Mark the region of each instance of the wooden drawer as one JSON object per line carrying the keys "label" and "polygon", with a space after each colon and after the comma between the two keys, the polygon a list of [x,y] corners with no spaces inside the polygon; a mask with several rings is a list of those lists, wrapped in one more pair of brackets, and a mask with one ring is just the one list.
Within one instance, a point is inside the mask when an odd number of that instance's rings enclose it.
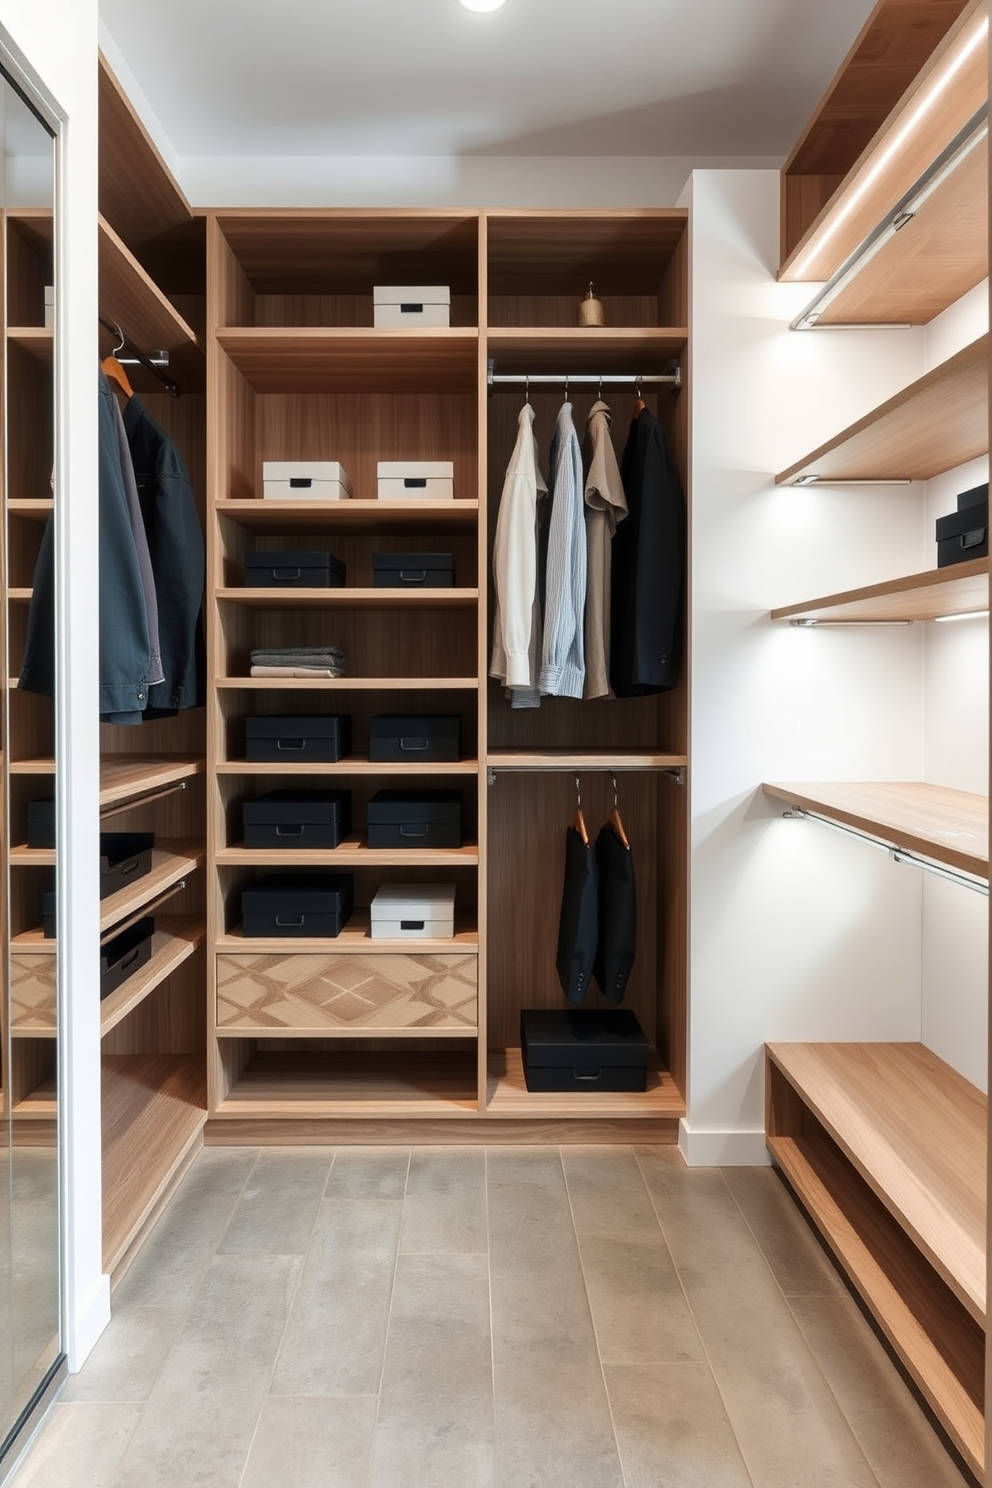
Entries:
{"label": "wooden drawer", "polygon": [[220,954],[217,958],[217,1025],[220,1032],[330,1035],[366,1032],[381,1035],[407,1031],[462,1030],[468,1036],[477,1030],[477,954],[317,954],[282,952],[250,955]]}
{"label": "wooden drawer", "polygon": [[23,954],[12,952],[10,957],[11,975],[11,1031],[13,1035],[55,1033],[57,1021],[57,963],[55,955]]}

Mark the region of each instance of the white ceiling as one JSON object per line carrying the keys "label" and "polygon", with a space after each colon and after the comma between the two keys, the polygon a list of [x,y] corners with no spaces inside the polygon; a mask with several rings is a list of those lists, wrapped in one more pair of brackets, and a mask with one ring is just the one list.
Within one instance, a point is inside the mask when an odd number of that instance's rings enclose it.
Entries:
{"label": "white ceiling", "polygon": [[785,156],[870,11],[875,0],[508,0],[503,11],[473,15],[451,0],[177,0],[100,0],[100,18],[179,157],[268,156]]}

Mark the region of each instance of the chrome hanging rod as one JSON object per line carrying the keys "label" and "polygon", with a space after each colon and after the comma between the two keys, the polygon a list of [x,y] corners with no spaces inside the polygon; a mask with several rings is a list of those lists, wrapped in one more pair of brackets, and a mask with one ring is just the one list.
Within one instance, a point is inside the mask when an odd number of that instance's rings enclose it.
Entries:
{"label": "chrome hanging rod", "polygon": [[962,870],[953,869],[911,849],[899,847],[865,830],[835,820],[822,814],[797,805],[782,813],[785,819],[812,820],[844,835],[855,838],[886,851],[894,862],[913,866],[958,885],[987,896],[989,892],[988,880]]}
{"label": "chrome hanging rod", "polygon": [[838,323],[818,327],[819,318],[824,311],[903,227],[907,225],[922,206],[988,135],[988,104],[984,103],[944,150],[895,205],[884,221],[875,227],[790,325],[792,330],[831,329],[907,329],[910,323],[884,323],[878,324]]}
{"label": "chrome hanging rod", "polygon": [[604,773],[610,775],[622,773],[647,773],[664,775],[680,786],[685,785],[686,775],[685,766],[666,766],[620,761],[616,763],[589,764],[566,761],[556,761],[538,764],[523,764],[503,763],[487,765],[487,781],[490,786],[495,784],[497,775],[510,773],[525,774],[551,773],[578,774]]}
{"label": "chrome hanging rod", "polygon": [[517,386],[521,387],[542,386],[597,386],[603,388],[611,387],[669,386],[674,392],[682,388],[682,369],[677,364],[672,372],[661,374],[647,374],[643,375],[622,373],[602,374],[541,373],[531,374],[516,373],[498,374],[495,370],[495,361],[489,360],[487,382],[490,390],[497,386]]}
{"label": "chrome hanging rod", "polygon": [[[169,395],[178,399],[181,390],[178,385],[164,370],[169,364],[169,351],[158,351],[148,354],[142,351],[128,338],[119,324],[105,317],[101,313],[99,320],[102,327],[117,340],[113,355],[125,366],[140,366],[152,373],[162,384]],[[119,355],[125,351],[127,355]]]}

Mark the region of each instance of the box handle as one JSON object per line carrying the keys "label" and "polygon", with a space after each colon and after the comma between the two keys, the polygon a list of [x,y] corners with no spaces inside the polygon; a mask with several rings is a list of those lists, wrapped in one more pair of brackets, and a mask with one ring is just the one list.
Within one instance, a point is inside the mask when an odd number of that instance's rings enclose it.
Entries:
{"label": "box handle", "polygon": [[290,488],[295,489],[309,489],[313,483],[312,478],[308,477],[290,477],[289,482]]}
{"label": "box handle", "polygon": [[402,582],[411,583],[423,583],[426,579],[427,569],[411,570],[399,570],[399,575]]}
{"label": "box handle", "polygon": [[400,307],[401,313],[409,313],[422,314],[424,309],[424,302],[401,302]]}
{"label": "box handle", "polygon": [[294,569],[286,568],[273,568],[271,571],[273,579],[278,580],[286,580],[290,581],[302,578],[302,569],[298,567]]}
{"label": "box handle", "polygon": [[962,550],[966,550],[979,545],[985,541],[986,529],[980,528],[962,535],[960,541]]}
{"label": "box handle", "polygon": [[428,750],[430,746],[430,740],[426,737],[420,737],[414,736],[404,737],[400,736],[399,745],[401,751],[406,752],[422,752]]}
{"label": "box handle", "polygon": [[120,960],[107,968],[108,973],[120,971],[124,970],[134,962],[138,956],[142,946],[140,944],[125,954]]}
{"label": "box handle", "polygon": [[403,485],[405,489],[426,489],[427,485],[427,478],[403,478]]}
{"label": "box handle", "polygon": [[595,1082],[600,1080],[602,1076],[602,1068],[595,1071],[584,1071],[573,1068],[573,1078],[578,1081]]}
{"label": "box handle", "polygon": [[429,826],[425,825],[421,827],[416,828],[400,825],[399,831],[401,837],[421,838],[426,837],[429,833]]}
{"label": "box handle", "polygon": [[276,836],[298,836],[303,835],[305,828],[304,824],[300,824],[291,826],[276,825]]}
{"label": "box handle", "polygon": [[288,752],[301,752],[305,750],[306,744],[305,738],[294,739],[276,739],[276,745],[277,751]]}
{"label": "box handle", "polygon": [[401,930],[409,931],[424,930],[426,922],[423,920],[400,920],[400,926]]}
{"label": "box handle", "polygon": [[126,860],[119,865],[117,871],[120,877],[124,878],[136,872],[140,863],[140,856],[134,856],[133,858]]}
{"label": "box handle", "polygon": [[303,926],[305,920],[305,916],[301,915],[293,917],[286,917],[276,914],[274,917],[274,923],[279,928],[294,928]]}

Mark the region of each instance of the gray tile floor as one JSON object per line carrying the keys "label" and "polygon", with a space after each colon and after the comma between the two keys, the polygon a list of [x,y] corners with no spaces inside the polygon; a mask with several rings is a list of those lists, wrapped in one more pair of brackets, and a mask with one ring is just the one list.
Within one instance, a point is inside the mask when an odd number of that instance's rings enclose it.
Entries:
{"label": "gray tile floor", "polygon": [[673,1148],[527,1147],[480,1149],[207,1149],[200,1155],[115,1295],[114,1319],[81,1373],[71,1380],[13,1488],[502,1488],[962,1488],[964,1482],[772,1170],[687,1170]]}

